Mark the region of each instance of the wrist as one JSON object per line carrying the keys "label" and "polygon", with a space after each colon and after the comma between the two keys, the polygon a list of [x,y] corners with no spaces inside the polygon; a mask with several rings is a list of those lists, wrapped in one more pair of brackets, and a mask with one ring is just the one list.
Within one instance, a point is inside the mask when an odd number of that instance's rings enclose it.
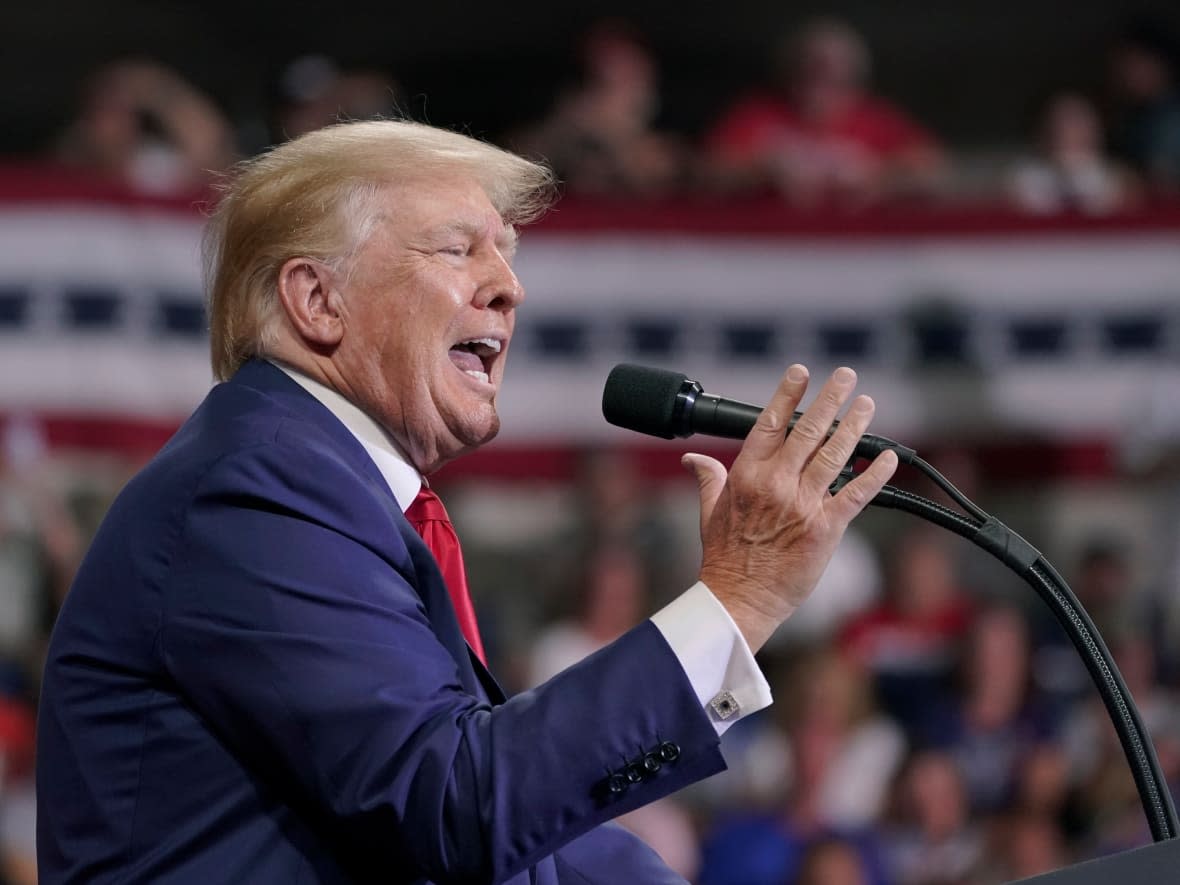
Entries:
{"label": "wrist", "polygon": [[732,575],[714,570],[701,570],[700,579],[709,589],[734,621],[750,649],[755,652],[761,648],[780,625],[794,612],[795,606],[773,592],[753,586],[744,576]]}

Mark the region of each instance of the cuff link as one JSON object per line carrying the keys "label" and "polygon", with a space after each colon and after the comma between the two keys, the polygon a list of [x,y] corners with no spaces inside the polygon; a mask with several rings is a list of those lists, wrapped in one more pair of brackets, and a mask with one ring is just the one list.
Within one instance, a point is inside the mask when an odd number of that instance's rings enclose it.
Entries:
{"label": "cuff link", "polygon": [[730,691],[722,691],[715,696],[708,704],[717,718],[723,721],[729,720],[740,713],[740,705],[736,699]]}

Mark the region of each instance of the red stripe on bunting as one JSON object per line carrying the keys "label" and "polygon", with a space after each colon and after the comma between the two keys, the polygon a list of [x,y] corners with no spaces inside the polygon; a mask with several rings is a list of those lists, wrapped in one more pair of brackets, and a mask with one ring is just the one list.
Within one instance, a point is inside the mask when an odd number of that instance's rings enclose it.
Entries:
{"label": "red stripe on bunting", "polygon": [[[1119,471],[1115,450],[1108,439],[1084,438],[1068,440],[1021,439],[956,446],[954,452],[969,454],[978,465],[984,479],[997,482],[1042,481],[1059,478],[1098,479],[1117,475]],[[41,431],[50,449],[122,454],[138,461],[148,457],[164,445],[179,425],[179,419],[174,421],[111,415],[21,414],[17,416],[0,415],[0,423],[16,416],[23,422],[32,421]],[[587,449],[576,444],[495,442],[446,466],[438,477],[443,481],[483,477],[514,481],[567,481],[576,477]],[[738,452],[736,443],[716,443],[705,440],[663,442],[635,437],[635,442],[611,447],[634,460],[642,475],[658,479],[685,477],[679,462],[680,454],[691,449],[728,461]],[[928,460],[938,460],[944,448],[937,445],[919,449]]]}

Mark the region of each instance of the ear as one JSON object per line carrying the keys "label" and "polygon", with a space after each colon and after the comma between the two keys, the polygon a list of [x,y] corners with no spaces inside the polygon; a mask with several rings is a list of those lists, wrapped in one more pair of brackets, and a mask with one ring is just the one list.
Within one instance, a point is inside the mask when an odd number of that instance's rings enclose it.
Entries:
{"label": "ear", "polygon": [[332,270],[321,262],[305,257],[295,257],[285,262],[279,271],[277,285],[279,300],[292,327],[305,344],[317,350],[335,348],[343,338],[344,324],[340,309],[339,294],[334,287]]}

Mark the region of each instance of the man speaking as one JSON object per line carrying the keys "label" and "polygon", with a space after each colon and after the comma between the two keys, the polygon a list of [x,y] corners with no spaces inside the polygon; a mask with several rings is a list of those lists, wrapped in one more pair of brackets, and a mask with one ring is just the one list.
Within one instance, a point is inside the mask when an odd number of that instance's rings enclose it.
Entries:
{"label": "man speaking", "polygon": [[408,122],[365,122],[314,131],[247,164],[234,179],[211,221],[208,236],[212,357],[219,385],[112,506],[65,602],[48,651],[38,735],[39,862],[42,882],[268,883],[664,883],[681,881],[610,819],[724,768],[718,737],[728,725],[771,700],[751,655],[810,592],[845,528],[892,474],[897,458],[888,451],[834,497],[828,490],[872,416],[872,400],[857,396],[834,434],[826,435],[856,382],[847,368],[833,374],[789,436],[786,425],[808,386],[804,368],[790,368],[729,472],[711,458],[685,456],[701,487],[703,556],[699,584],[613,644],[531,692],[507,700],[485,668],[454,533],[424,477],[497,434],[496,397],[524,290],[511,269],[517,228],[543,212],[553,188],[545,168],[463,136]]}

